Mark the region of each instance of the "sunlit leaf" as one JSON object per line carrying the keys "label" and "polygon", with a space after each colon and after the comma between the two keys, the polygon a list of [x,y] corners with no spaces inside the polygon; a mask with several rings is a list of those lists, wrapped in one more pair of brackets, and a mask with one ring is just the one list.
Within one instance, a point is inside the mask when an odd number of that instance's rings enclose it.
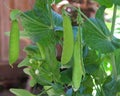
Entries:
{"label": "sunlit leaf", "polygon": [[22,89],[12,89],[14,88],[11,89],[9,90],[17,96],[36,96],[26,90]]}
{"label": "sunlit leaf", "polygon": [[110,6],[111,8],[113,4],[113,0],[96,0],[99,4],[105,6],[109,8]]}
{"label": "sunlit leaf", "polygon": [[12,10],[10,14],[10,18],[12,21],[18,19],[18,17],[21,13],[21,11],[16,9]]}
{"label": "sunlit leaf", "polygon": [[113,1],[116,5],[120,5],[120,0],[113,0]]}
{"label": "sunlit leaf", "polygon": [[107,53],[112,52],[117,48],[119,47],[117,47],[113,44],[114,40],[104,33],[107,33],[103,31],[107,31],[106,30],[103,26],[102,28],[102,24],[105,24],[101,22],[102,23],[98,22],[98,18],[97,20],[95,19],[91,19],[91,22],[94,24],[92,24],[88,21],[86,21],[83,25],[83,32],[84,38],[89,47],[93,48],[93,49],[97,50],[102,53]]}

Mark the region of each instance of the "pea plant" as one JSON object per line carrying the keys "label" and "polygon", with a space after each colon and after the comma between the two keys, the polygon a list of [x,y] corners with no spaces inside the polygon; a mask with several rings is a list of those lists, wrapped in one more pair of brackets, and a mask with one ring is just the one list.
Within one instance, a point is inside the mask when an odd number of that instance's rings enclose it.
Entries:
{"label": "pea plant", "polygon": [[[30,82],[29,81],[30,86],[36,88],[36,86],[41,88],[40,92],[36,93],[28,91],[24,89],[18,89],[12,88],[9,90],[17,96],[120,96],[120,39],[114,36],[115,31],[115,27],[116,15],[118,8],[116,7],[120,5],[120,0],[95,0],[100,6],[94,18],[89,18],[82,12],[80,8],[76,8],[69,4],[68,4],[62,9],[62,13],[61,15],[57,13],[51,8],[51,4],[54,0],[36,0],[33,8],[27,12],[23,12],[19,10],[12,10],[10,16],[12,22],[10,34],[9,53],[9,62],[12,67],[14,62],[15,63],[19,56],[19,41],[20,37],[29,39],[33,42],[24,48],[24,50],[27,54],[24,60],[18,64],[18,67],[26,67],[23,71],[31,77]],[[104,18],[105,10],[112,7],[113,9],[113,14],[111,24],[111,29],[107,27],[106,22]],[[77,12],[77,17],[76,19],[77,23],[76,27],[72,25],[70,15],[64,8],[70,6]],[[62,46],[62,54],[59,61],[56,57],[57,51],[56,45]],[[20,31],[18,24],[21,24],[23,27],[23,31]],[[59,0],[54,1],[59,3]]]}

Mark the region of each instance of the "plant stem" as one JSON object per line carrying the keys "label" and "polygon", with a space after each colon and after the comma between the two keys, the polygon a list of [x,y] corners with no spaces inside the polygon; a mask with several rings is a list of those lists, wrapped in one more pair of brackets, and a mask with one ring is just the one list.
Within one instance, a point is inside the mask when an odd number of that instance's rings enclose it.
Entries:
{"label": "plant stem", "polygon": [[36,96],[41,96],[48,91],[52,89],[52,87],[48,88],[48,89],[43,91],[39,94]]}
{"label": "plant stem", "polygon": [[[117,9],[117,5],[115,3],[114,7],[112,20],[111,33],[111,38],[112,38],[114,33],[115,27],[116,17]],[[113,69],[112,70],[112,74],[114,77],[116,81],[117,78],[117,71],[115,61],[115,57],[113,52],[111,55],[112,65]]]}
{"label": "plant stem", "polygon": [[111,55],[112,65],[113,69],[112,70],[112,74],[114,77],[116,81],[117,79],[117,71],[115,61],[115,57],[113,52]]}
{"label": "plant stem", "polygon": [[111,32],[111,36],[113,36],[115,27],[116,16],[117,10],[117,5],[115,3],[114,7],[112,20]]}
{"label": "plant stem", "polygon": [[82,70],[84,77],[85,75],[85,69],[83,61],[83,40],[82,36],[83,38],[82,31],[82,27],[83,19],[80,13],[81,13],[81,9],[79,7],[78,12],[78,25],[79,23],[78,28],[78,35],[80,36],[79,41],[80,39],[80,51],[81,59],[80,57],[81,61],[80,59],[82,66]]}
{"label": "plant stem", "polygon": [[50,17],[51,25],[52,29],[54,29],[54,23],[53,19],[52,10],[50,5],[50,1],[48,0],[47,1],[48,5],[48,9]]}

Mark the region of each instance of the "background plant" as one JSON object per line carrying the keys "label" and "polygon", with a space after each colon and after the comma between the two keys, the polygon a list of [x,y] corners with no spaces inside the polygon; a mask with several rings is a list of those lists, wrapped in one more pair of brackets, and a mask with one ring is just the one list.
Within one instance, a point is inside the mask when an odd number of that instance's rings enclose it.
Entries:
{"label": "background plant", "polygon": [[[34,42],[30,45],[25,47],[24,51],[27,53],[26,58],[17,66],[19,67],[28,66],[24,70],[25,73],[29,75],[32,79],[30,82],[31,87],[38,85],[43,87],[42,91],[38,94],[31,93],[25,90],[21,89],[11,89],[9,90],[18,96],[42,96],[46,95],[51,96],[106,96],[119,96],[120,89],[119,66],[120,39],[119,39],[114,36],[115,24],[117,8],[120,5],[119,0],[94,0],[101,4],[96,14],[95,18],[88,18],[83,14],[79,8],[72,7],[77,11],[78,16],[77,17],[77,22],[78,26],[72,26],[70,18],[68,13],[63,9],[62,15],[58,14],[51,9],[52,0],[37,0],[32,10],[23,13],[19,10],[13,10],[10,15],[12,21],[12,25],[10,35],[10,50],[9,59],[11,66],[17,60],[19,52],[19,35],[23,35]],[[113,6],[113,14],[111,27],[110,31],[107,27],[104,18],[104,12],[106,8],[109,8]],[[56,44],[61,44],[63,48],[62,54],[61,61],[56,59]],[[18,21],[21,23],[24,29],[23,32],[19,32]],[[70,6],[69,4],[65,6]],[[13,38],[16,37],[16,40]]]}

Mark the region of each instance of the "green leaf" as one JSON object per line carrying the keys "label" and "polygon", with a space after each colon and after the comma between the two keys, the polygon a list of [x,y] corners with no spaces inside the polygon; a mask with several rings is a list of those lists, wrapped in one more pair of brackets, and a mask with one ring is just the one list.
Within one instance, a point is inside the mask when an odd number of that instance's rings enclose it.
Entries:
{"label": "green leaf", "polygon": [[86,73],[91,74],[95,72],[97,69],[98,71],[99,66],[101,62],[100,63],[100,58],[99,54],[96,54],[98,53],[94,50],[89,50],[87,55],[84,59],[84,63],[86,71]]}
{"label": "green leaf", "polygon": [[120,5],[120,0],[113,0],[114,4],[119,5]]}
{"label": "green leaf", "polygon": [[96,0],[100,5],[104,6],[108,7],[106,8],[112,7],[113,3],[114,0]]}
{"label": "green leaf", "polygon": [[115,80],[114,78],[109,76],[105,81],[103,85],[102,85],[105,95],[106,96],[114,96],[115,95],[116,96],[119,91],[120,93],[120,79]]}
{"label": "green leaf", "polygon": [[107,76],[106,75],[105,71],[99,66],[97,70],[95,71],[94,72],[92,75],[94,78],[97,84],[103,84],[103,83]]}
{"label": "green leaf", "polygon": [[33,55],[39,54],[39,50],[37,46],[35,45],[27,45],[29,46],[25,47],[24,51],[30,56],[35,56]]}
{"label": "green leaf", "polygon": [[[50,38],[53,34],[52,33],[52,29],[50,27],[52,26],[48,25],[50,23],[48,22],[47,23],[47,24],[46,26],[40,18],[44,19],[42,18],[44,18],[45,22],[46,21],[51,21],[49,19],[49,17],[45,17],[49,15],[47,13],[46,16],[42,17],[44,16],[40,16],[35,14],[37,13],[41,13],[41,11],[37,11],[37,12],[33,10],[34,11],[30,11],[26,12],[26,14],[22,16],[21,15],[22,24],[24,28],[25,29],[27,34],[32,40],[36,42],[37,41],[44,41],[45,42],[50,40]],[[44,12],[43,14],[45,14]]]}
{"label": "green leaf", "polygon": [[37,84],[36,80],[32,78],[29,82],[29,84],[32,88],[33,87]]}
{"label": "green leaf", "polygon": [[120,49],[116,50],[115,51],[115,59],[117,71],[117,74],[120,75],[120,69],[119,71],[120,67]]}
{"label": "green leaf", "polygon": [[55,91],[52,87],[53,86],[44,86],[44,89],[48,91],[45,92],[50,96],[56,96]]}
{"label": "green leaf", "polygon": [[46,58],[45,54],[45,50],[43,46],[39,43],[37,43],[37,45],[39,49],[41,56],[42,59],[44,60]]}
{"label": "green leaf", "polygon": [[17,19],[18,17],[21,13],[21,11],[16,9],[14,10],[12,10],[10,14],[10,18],[12,21]]}
{"label": "green leaf", "polygon": [[[50,70],[50,71],[52,74],[52,78],[56,81],[58,81],[60,77],[60,73],[59,66],[60,68],[59,63],[56,58],[56,56],[55,49],[56,51],[55,47],[56,49],[55,45],[51,44],[47,45],[49,46],[44,47],[45,49],[46,57],[46,61],[48,65],[47,64],[48,69],[46,70]],[[52,57],[52,58],[51,59],[51,57]]]}
{"label": "green leaf", "polygon": [[57,3],[61,2],[61,0],[55,0],[55,3]]}
{"label": "green leaf", "polygon": [[96,27],[98,27],[103,31],[106,36],[110,36],[110,34],[109,30],[106,25],[105,23],[104,16],[104,12],[106,8],[105,6],[101,6],[97,11],[95,18],[96,18],[96,22],[98,22],[98,26]]}
{"label": "green leaf", "polygon": [[[70,61],[73,54],[73,48],[74,40],[72,28],[70,17],[68,16],[64,13],[63,13],[62,17],[63,15],[63,29],[64,27],[63,31],[64,29],[63,36],[63,40],[64,38],[63,45],[63,50],[61,60],[61,64],[65,64],[69,62]],[[69,51],[68,49],[69,47]]]}
{"label": "green leaf", "polygon": [[[58,81],[60,77],[59,66],[58,61],[57,63],[55,52],[55,48],[54,44],[50,44],[46,46],[46,45],[43,44],[43,45],[40,44],[44,50],[44,55],[46,58],[45,59],[39,67],[37,63],[37,65],[35,68],[36,63],[31,65],[32,67],[33,65],[33,69],[29,72],[31,72],[32,76],[39,84],[44,85],[49,85],[52,80],[57,81]],[[34,71],[39,70],[39,74],[34,73],[36,72]],[[40,55],[40,52],[39,53]]]}
{"label": "green leaf", "polygon": [[27,56],[25,59],[18,64],[18,68],[26,66],[29,66],[29,60],[30,60]]}
{"label": "green leaf", "polygon": [[30,72],[30,68],[24,68],[23,70],[25,74],[26,74],[30,76],[31,76]]}
{"label": "green leaf", "polygon": [[14,62],[15,63],[19,56],[19,48],[20,50],[19,46],[20,42],[19,41],[19,30],[18,21],[17,20],[13,20],[12,23],[10,34],[9,45],[9,62],[11,66]]}
{"label": "green leaf", "polygon": [[[41,67],[37,69],[31,69],[30,72],[31,75],[34,80],[39,84],[43,86],[47,86],[51,84],[49,83],[52,82],[52,76],[49,70],[46,70]],[[39,72],[39,74],[36,74],[36,70],[40,71]]]}
{"label": "green leaf", "polygon": [[90,96],[92,96],[93,87],[94,85],[93,80],[90,76],[90,75],[87,74],[83,80],[82,81],[80,89],[81,94],[84,94],[86,96],[85,94],[90,94]]}
{"label": "green leaf", "polygon": [[45,91],[47,92],[48,96],[59,96],[64,95],[63,87],[61,85],[57,84],[50,84],[53,86],[44,86]]}
{"label": "green leaf", "polygon": [[50,5],[48,0],[36,0],[36,2],[34,8],[32,10],[28,11],[21,15],[22,24],[28,36],[35,42],[39,41],[40,42],[46,44],[46,45],[52,42],[55,42],[55,39],[50,39],[52,38],[56,38],[54,37],[55,33],[54,35],[55,28],[62,25],[62,17],[58,14],[55,12],[51,10]]}
{"label": "green leaf", "polygon": [[112,39],[112,43],[116,48],[120,48],[120,39],[117,38],[113,36]]}
{"label": "green leaf", "polygon": [[65,94],[64,95],[65,91],[64,93],[64,88],[61,84],[57,83],[53,83],[55,84],[51,84],[51,85],[55,91],[56,95],[54,96],[59,96],[63,95],[64,96]]}
{"label": "green leaf", "polygon": [[110,36],[108,36],[104,33],[107,33],[103,31],[107,30],[103,27],[102,28],[102,23],[104,26],[104,23],[103,22],[99,23],[97,18],[97,21],[96,19],[92,19],[89,21],[88,19],[83,25],[83,32],[84,38],[88,46],[96,50],[97,50],[102,53],[106,53],[113,52],[116,48],[117,47],[112,44],[112,38],[111,40]]}
{"label": "green leaf", "polygon": [[61,76],[60,79],[63,85],[64,84],[70,84],[72,80],[72,69],[70,68],[68,69],[67,69],[61,72]]}
{"label": "green leaf", "polygon": [[26,90],[22,89],[16,89],[13,88],[9,90],[17,96],[36,96]]}

